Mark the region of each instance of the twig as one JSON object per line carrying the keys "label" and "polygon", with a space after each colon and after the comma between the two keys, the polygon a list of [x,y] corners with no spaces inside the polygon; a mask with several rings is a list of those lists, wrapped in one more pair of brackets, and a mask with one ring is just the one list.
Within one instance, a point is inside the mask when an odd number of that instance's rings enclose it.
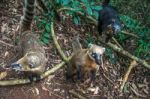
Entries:
{"label": "twig", "polygon": [[76,92],[72,90],[69,90],[69,94],[70,93],[79,99],[86,99],[88,98],[84,97]]}
{"label": "twig", "polygon": [[119,43],[113,36],[112,38],[114,41],[118,46],[118,47],[123,48]]}
{"label": "twig", "polygon": [[55,45],[60,55],[64,61],[67,61],[67,58],[61,49],[61,48],[57,41],[54,31],[53,26],[53,22],[51,22],[51,34]]}
{"label": "twig", "polygon": [[135,34],[124,31],[121,31],[121,33],[128,35],[129,35],[138,39],[139,37],[136,35]]}
{"label": "twig", "polygon": [[130,64],[130,65],[125,75],[124,76],[122,84],[120,88],[121,92],[122,92],[123,89],[126,82],[127,82],[129,75],[131,71],[137,64],[137,63],[134,59]]}
{"label": "twig", "polygon": [[10,44],[7,43],[1,40],[0,39],[0,43],[4,44],[11,47],[14,47],[14,45]]}

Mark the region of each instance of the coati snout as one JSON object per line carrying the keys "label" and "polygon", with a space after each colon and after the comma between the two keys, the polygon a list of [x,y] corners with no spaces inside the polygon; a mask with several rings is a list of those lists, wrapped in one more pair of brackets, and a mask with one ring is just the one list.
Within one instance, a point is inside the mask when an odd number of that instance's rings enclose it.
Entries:
{"label": "coati snout", "polygon": [[90,46],[89,50],[88,55],[89,53],[89,58],[90,56],[92,60],[93,58],[93,62],[94,61],[99,65],[101,65],[101,60],[102,56],[105,51],[105,48],[103,47],[92,44],[89,44],[89,48]]}

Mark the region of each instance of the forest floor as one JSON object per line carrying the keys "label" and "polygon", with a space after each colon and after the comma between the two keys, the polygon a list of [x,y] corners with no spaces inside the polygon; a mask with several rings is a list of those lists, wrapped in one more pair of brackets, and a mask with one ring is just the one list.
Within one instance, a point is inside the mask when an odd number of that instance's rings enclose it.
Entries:
{"label": "forest floor", "polygon": [[[48,77],[41,81],[30,84],[12,86],[0,87],[0,99],[77,99],[80,97],[75,96],[72,92],[79,94],[86,98],[91,99],[121,99],[119,98],[128,99],[146,99],[150,98],[150,75],[145,75],[150,72],[141,66],[134,68],[130,75],[123,91],[124,92],[120,92],[120,88],[122,79],[126,72],[128,68],[127,63],[121,62],[119,61],[112,65],[108,58],[105,54],[103,60],[105,69],[100,66],[100,68],[95,80],[94,84],[88,83],[88,79],[83,83],[79,82],[73,83],[66,81],[64,74],[65,70],[64,67],[55,72],[53,75],[49,75]],[[13,71],[5,69],[4,70],[5,66],[10,65],[11,63],[16,61],[17,53],[16,44],[19,40],[19,32],[18,30],[20,18],[22,15],[22,7],[21,0],[10,0],[0,4],[0,61],[0,73],[7,72],[7,77],[1,80],[5,80],[19,78],[24,78],[23,74]],[[59,22],[55,23],[55,31],[57,39],[61,46],[64,52],[67,56],[71,55],[72,49],[71,44],[71,40],[73,36],[79,34],[83,47],[85,47],[84,43],[86,39],[90,37],[96,39],[97,33],[95,34],[96,28],[86,24],[77,26],[72,23],[70,18],[68,18],[63,22]],[[49,44],[44,46],[48,60],[47,66],[47,70],[53,67],[58,64],[62,61],[56,49],[52,40],[51,40]],[[36,33],[40,35],[42,30],[37,29]],[[33,27],[36,31],[34,24],[37,22],[33,22]],[[90,35],[86,34],[88,33],[93,33]],[[6,0],[1,0],[4,1]]]}

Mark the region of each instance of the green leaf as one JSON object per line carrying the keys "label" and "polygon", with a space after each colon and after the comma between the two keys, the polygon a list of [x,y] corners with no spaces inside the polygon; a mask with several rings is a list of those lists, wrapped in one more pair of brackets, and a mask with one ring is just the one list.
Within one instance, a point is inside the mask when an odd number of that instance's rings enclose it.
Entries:
{"label": "green leaf", "polygon": [[51,31],[50,24],[48,22],[45,27],[46,31],[49,32]]}
{"label": "green leaf", "polygon": [[94,11],[93,14],[96,19],[98,19],[99,16],[98,12]]}
{"label": "green leaf", "polygon": [[87,7],[86,12],[87,10],[88,15],[92,15],[93,13],[91,7]]}
{"label": "green leaf", "polygon": [[88,3],[88,0],[82,0],[80,1],[86,4]]}
{"label": "green leaf", "polygon": [[50,38],[50,33],[44,32],[43,35],[43,37],[48,38]]}
{"label": "green leaf", "polygon": [[73,20],[73,22],[77,25],[81,24],[80,23],[80,17],[76,16],[78,17],[74,17]]}
{"label": "green leaf", "polygon": [[62,0],[62,4],[65,5],[69,4],[70,2],[70,0]]}
{"label": "green leaf", "polygon": [[92,10],[93,9],[97,11],[102,10],[102,6],[92,6]]}
{"label": "green leaf", "polygon": [[49,39],[45,38],[42,38],[41,40],[44,44],[48,44],[49,43]]}

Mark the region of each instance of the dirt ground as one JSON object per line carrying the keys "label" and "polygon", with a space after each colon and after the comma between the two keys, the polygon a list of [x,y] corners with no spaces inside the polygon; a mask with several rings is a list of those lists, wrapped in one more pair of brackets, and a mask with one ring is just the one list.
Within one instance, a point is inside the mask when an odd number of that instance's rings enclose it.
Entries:
{"label": "dirt ground", "polygon": [[[100,66],[99,71],[96,77],[96,81],[93,83],[87,83],[88,79],[86,80],[87,82],[81,83],[82,82],[73,83],[66,81],[64,74],[65,69],[63,68],[60,69],[52,75],[49,75],[48,77],[41,81],[30,84],[24,85],[9,86],[5,87],[0,87],[0,99],[80,99],[71,92],[75,92],[89,99],[121,99],[119,98],[128,99],[150,99],[150,72],[141,66],[136,67],[130,75],[127,83],[126,83],[124,92],[120,92],[120,87],[122,79],[124,75],[128,68],[124,63],[118,61],[116,64],[110,64],[108,57],[104,54],[104,64],[105,70]],[[6,2],[6,0],[2,0],[0,3],[0,72],[4,72],[6,71],[8,75],[3,80],[18,78],[24,78],[23,74],[16,72],[4,69],[4,67],[10,64],[16,60],[18,51],[15,46],[19,39],[19,34],[18,30],[20,18],[22,15],[22,5],[21,0],[10,0]],[[91,37],[96,39],[97,34],[95,32],[95,28],[88,25],[83,25],[77,26],[73,25],[69,17],[65,22],[55,23],[55,30],[57,37],[58,41],[66,55],[71,55],[72,50],[70,41],[72,36],[80,34],[81,42],[82,44],[87,37],[89,37],[88,33],[92,33]],[[52,41],[50,43],[44,46],[48,59],[47,70],[53,67],[58,64],[62,61]],[[40,34],[42,30],[37,30],[36,33]],[[34,25],[35,22],[33,22],[33,28],[37,28]],[[84,44],[83,45],[85,48]]]}

